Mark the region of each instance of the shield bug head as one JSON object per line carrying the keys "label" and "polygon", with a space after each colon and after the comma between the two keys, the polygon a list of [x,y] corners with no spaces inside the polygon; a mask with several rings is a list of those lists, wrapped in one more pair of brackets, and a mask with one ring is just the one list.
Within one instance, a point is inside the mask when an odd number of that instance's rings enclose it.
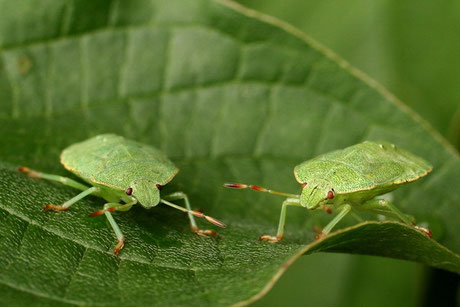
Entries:
{"label": "shield bug head", "polygon": [[160,201],[160,195],[159,190],[156,183],[149,179],[144,178],[140,178],[133,181],[129,188],[126,191],[126,193],[130,192],[131,196],[135,197],[142,206],[146,208],[150,208],[156,206]]}
{"label": "shield bug head", "polygon": [[335,194],[329,182],[322,180],[315,180],[307,183],[307,185],[303,184],[302,187],[302,191],[300,197],[301,205],[309,209],[315,209],[334,198]]}

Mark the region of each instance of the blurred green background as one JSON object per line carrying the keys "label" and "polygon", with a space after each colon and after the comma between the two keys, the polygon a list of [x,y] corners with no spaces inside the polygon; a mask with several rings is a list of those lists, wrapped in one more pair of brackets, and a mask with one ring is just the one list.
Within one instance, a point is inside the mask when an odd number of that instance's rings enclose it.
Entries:
{"label": "blurred green background", "polygon": [[277,0],[238,0],[243,5],[278,18],[295,26],[332,50],[377,81],[423,117],[458,149],[460,149],[460,60],[460,1],[444,0],[436,1],[398,0],[375,0],[371,1],[357,0]]}
{"label": "blurred green background", "polygon": [[[428,122],[456,148],[460,149],[460,45],[460,1],[376,0],[372,1],[354,0],[238,0],[242,5],[278,18],[293,25],[327,47],[383,85]],[[268,294],[252,306],[356,306],[440,306],[439,297],[443,297],[443,305],[459,306],[459,280],[456,275],[428,268],[415,263],[374,257],[330,254],[319,254],[301,258],[292,265]]]}

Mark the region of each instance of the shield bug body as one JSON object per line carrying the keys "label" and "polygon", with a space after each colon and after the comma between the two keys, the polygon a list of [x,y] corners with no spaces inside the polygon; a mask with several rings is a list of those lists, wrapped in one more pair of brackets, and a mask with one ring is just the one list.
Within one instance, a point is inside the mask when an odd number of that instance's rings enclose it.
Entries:
{"label": "shield bug body", "polygon": [[[392,144],[381,144],[367,141],[362,143],[315,157],[296,166],[294,170],[295,179],[301,184],[302,191],[299,195],[279,192],[252,185],[233,183],[225,183],[224,187],[235,188],[246,188],[287,197],[282,206],[277,236],[262,235],[259,239],[274,242],[279,241],[283,238],[286,212],[287,206],[301,206],[309,210],[322,209],[331,214],[331,208],[337,209],[338,213],[323,229],[317,237],[327,235],[339,221],[351,211],[368,210],[387,216],[396,218],[409,225],[414,225],[414,219],[410,216],[404,214],[389,202],[375,197],[392,191],[404,184],[414,181],[426,175],[432,170],[432,166],[424,160]],[[431,237],[431,232],[425,228],[413,226],[418,230]]]}
{"label": "shield bug body", "polygon": [[[162,203],[187,213],[190,220],[192,231],[200,235],[206,235],[217,236],[213,230],[203,230],[199,229],[193,217],[201,217],[218,226],[225,227],[221,222],[200,212],[192,210],[187,195],[181,192],[177,192],[160,198],[160,190],[162,186],[170,182],[179,171],[173,163],[160,151],[154,147],[126,139],[123,137],[111,134],[105,134],[96,136],[80,143],[74,144],[63,150],[60,157],[61,162],[65,168],[93,186],[89,187],[69,178],[39,172],[25,167],[19,167],[18,170],[32,177],[57,181],[82,191],[81,193],[60,205],[45,205],[43,209],[48,210],[62,211],[67,209],[76,202],[91,194],[104,198],[107,202],[101,210],[95,212],[89,216],[105,215],[114,231],[117,237],[118,242],[114,250],[115,255],[123,248],[125,239],[111,213],[115,211],[128,211],[134,204],[139,204],[148,209]],[[186,209],[169,201],[184,199]]]}

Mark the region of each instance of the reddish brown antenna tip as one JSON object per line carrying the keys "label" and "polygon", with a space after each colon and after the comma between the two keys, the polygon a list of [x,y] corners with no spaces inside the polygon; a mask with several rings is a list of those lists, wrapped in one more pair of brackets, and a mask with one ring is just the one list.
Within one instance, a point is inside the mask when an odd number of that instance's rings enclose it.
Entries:
{"label": "reddish brown antenna tip", "polygon": [[241,189],[249,187],[245,184],[233,183],[224,183],[224,187],[232,188]]}
{"label": "reddish brown antenna tip", "polygon": [[212,223],[220,227],[224,228],[227,226],[224,223],[216,219],[209,216],[204,216],[206,219],[207,220]]}

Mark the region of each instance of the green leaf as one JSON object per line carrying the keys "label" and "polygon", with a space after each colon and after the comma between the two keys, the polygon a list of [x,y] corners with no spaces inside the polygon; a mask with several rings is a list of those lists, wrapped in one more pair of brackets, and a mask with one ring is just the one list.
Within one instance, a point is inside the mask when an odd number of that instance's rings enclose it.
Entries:
{"label": "green leaf", "polygon": [[277,17],[296,26],[338,53],[348,61],[364,71],[380,82],[416,111],[460,150],[460,107],[458,101],[460,89],[457,85],[460,80],[458,73],[460,66],[457,56],[460,50],[460,42],[458,36],[460,5],[454,2],[439,3],[429,1],[422,3],[416,0],[400,1],[379,0],[367,2],[356,0],[337,0],[325,1],[305,0],[301,1],[295,0],[276,1],[272,0],[238,0],[244,5]]}
{"label": "green leaf", "polygon": [[[0,1],[0,10],[5,13],[0,22],[0,82],[2,134],[0,152],[0,293],[7,304],[64,305],[152,304],[161,305],[226,305],[251,301],[261,296],[299,255],[322,251],[370,254],[413,260],[460,273],[460,239],[456,234],[460,222],[458,186],[460,163],[455,151],[421,119],[373,82],[297,30],[226,1],[161,1],[101,2],[84,1],[66,2],[49,1],[31,2],[24,7],[10,1]],[[313,227],[322,227],[331,217],[322,212],[309,212],[299,207],[288,211],[286,240],[279,244],[258,243],[258,235],[275,233],[282,198],[261,193],[223,189],[222,182],[237,181],[252,183],[294,193],[300,189],[291,172],[295,165],[320,153],[354,144],[366,139],[391,141],[433,162],[435,169],[429,176],[396,191],[393,196],[397,206],[431,228],[437,241],[429,239],[411,228],[395,222],[367,222],[357,225],[351,219],[341,223],[341,229],[323,240],[315,241]],[[111,254],[116,239],[103,218],[86,218],[103,205],[102,199],[90,198],[83,200],[66,212],[41,212],[41,205],[48,203],[60,203],[75,195],[76,191],[64,186],[23,176],[14,169],[20,164],[51,173],[69,175],[59,164],[59,152],[68,145],[103,132],[113,132],[160,147],[182,170],[165,192],[181,190],[189,194],[193,206],[229,224],[217,240],[197,236],[190,232],[186,216],[181,212],[160,206],[150,210],[136,208],[115,217],[128,240],[118,259]]]}
{"label": "green leaf", "polygon": [[423,292],[426,281],[421,273],[428,270],[423,264],[388,258],[371,256],[330,253],[314,253],[295,261],[266,296],[252,304],[253,307],[277,306],[322,306],[326,307],[343,306],[371,306],[375,307],[396,306],[411,306],[415,307],[420,305],[420,296]]}

